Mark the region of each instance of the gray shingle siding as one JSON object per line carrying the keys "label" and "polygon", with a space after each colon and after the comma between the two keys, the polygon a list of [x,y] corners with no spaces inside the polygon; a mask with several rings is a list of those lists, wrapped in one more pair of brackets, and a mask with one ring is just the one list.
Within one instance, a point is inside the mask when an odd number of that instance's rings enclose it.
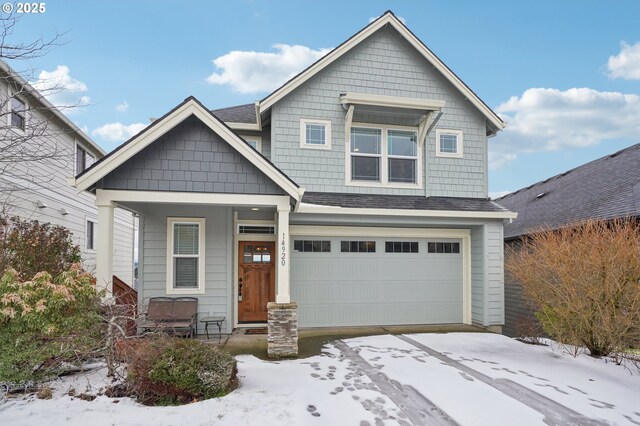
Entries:
{"label": "gray shingle siding", "polygon": [[192,117],[183,122],[142,150],[104,178],[98,184],[98,188],[105,189],[221,193],[235,193],[273,195],[283,195],[284,191],[262,172],[201,121]]}
{"label": "gray shingle siding", "polygon": [[472,323],[485,326],[504,324],[504,301],[503,234],[502,221],[493,221],[480,226],[471,227],[471,249]]}
{"label": "gray shingle siding", "polygon": [[[422,195],[483,198],[487,196],[487,143],[485,118],[392,28],[386,28],[373,35],[274,105],[272,111],[272,160],[291,178],[309,191],[350,192],[407,195]],[[345,111],[339,101],[339,94],[349,92],[441,100],[447,101],[437,127],[462,130],[464,134],[464,158],[458,159],[435,157],[435,130],[427,137],[427,162],[423,161],[423,183],[427,188],[411,189],[345,186],[345,142],[344,125]],[[300,149],[300,118],[330,120],[332,124],[332,149],[328,150]]]}

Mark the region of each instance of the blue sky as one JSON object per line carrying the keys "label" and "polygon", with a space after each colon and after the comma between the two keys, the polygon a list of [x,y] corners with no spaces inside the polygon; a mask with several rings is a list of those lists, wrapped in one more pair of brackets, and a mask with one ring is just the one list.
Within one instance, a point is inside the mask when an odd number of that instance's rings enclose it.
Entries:
{"label": "blue sky", "polygon": [[496,193],[517,189],[640,141],[640,2],[636,1],[442,1],[249,1],[47,1],[45,14],[22,16],[12,40],[26,41],[63,32],[65,43],[43,57],[10,65],[21,71],[31,70],[31,81],[41,78],[42,88],[54,80],[68,90],[54,95],[53,101],[87,104],[70,112],[70,117],[108,151],[149,122],[149,118],[160,116],[191,94],[213,109],[259,100],[283,79],[355,33],[389,8],[405,20],[406,25],[488,104],[509,122],[507,129],[490,141],[490,191]]}

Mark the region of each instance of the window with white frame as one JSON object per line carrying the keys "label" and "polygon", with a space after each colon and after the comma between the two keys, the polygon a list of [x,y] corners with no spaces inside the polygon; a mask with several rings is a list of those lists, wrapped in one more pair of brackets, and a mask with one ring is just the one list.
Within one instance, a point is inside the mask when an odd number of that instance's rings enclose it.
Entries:
{"label": "window with white frame", "polygon": [[436,129],[436,156],[441,157],[463,158],[463,132],[458,130]]}
{"label": "window with white frame", "polygon": [[168,218],[167,237],[167,247],[168,251],[167,262],[167,293],[204,293],[205,239],[205,218]]}
{"label": "window with white frame", "polygon": [[300,145],[302,148],[321,149],[331,149],[331,121],[327,120],[323,120],[301,119],[300,124]]}
{"label": "window with white frame", "polygon": [[350,144],[350,183],[378,183],[382,185],[419,185],[420,162],[419,157],[419,148],[417,140],[417,131],[404,129],[385,127],[365,127],[360,125],[351,127]]}
{"label": "window with white frame", "polygon": [[242,138],[253,148],[259,152],[263,151],[262,150],[262,138],[259,136],[254,136],[242,135]]}
{"label": "window with white frame", "polygon": [[89,250],[95,250],[96,246],[96,222],[95,222],[91,220],[87,220],[86,225],[86,249]]}
{"label": "window with white frame", "polygon": [[85,149],[80,145],[76,143],[76,175],[82,172],[92,165],[95,161],[95,157],[92,155]]}

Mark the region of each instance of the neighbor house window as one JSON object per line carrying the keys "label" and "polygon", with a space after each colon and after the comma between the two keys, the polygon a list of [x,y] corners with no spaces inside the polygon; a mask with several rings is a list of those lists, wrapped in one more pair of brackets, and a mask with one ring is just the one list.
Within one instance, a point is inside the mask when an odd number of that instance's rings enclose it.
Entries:
{"label": "neighbor house window", "polygon": [[350,183],[358,184],[402,185],[406,184],[416,186],[419,182],[420,171],[419,150],[416,131],[384,127],[378,128],[359,126],[351,127],[350,141]]}
{"label": "neighbor house window", "polygon": [[95,250],[96,246],[96,225],[95,221],[87,220],[86,225],[86,249],[89,250]]}
{"label": "neighbor house window", "polygon": [[167,239],[168,254],[167,259],[167,293],[204,293],[205,218],[168,218]]}
{"label": "neighbor house window", "polygon": [[367,253],[376,253],[376,245],[375,241],[341,241],[341,252]]}
{"label": "neighbor house window", "polygon": [[304,148],[319,149],[331,149],[331,122],[327,120],[320,120],[302,119],[300,122],[300,146]]}
{"label": "neighbor house window", "polygon": [[428,253],[435,253],[439,254],[444,253],[453,253],[455,254],[460,253],[460,243],[456,242],[428,242]]}
{"label": "neighbor house window", "polygon": [[436,129],[436,156],[443,157],[461,158],[463,155],[463,131],[440,129]]}
{"label": "neighbor house window", "polygon": [[89,153],[83,147],[76,143],[76,174],[81,173],[89,167],[95,162],[95,157]]}
{"label": "neighbor house window", "polygon": [[26,127],[26,105],[23,101],[13,96],[10,100],[10,107],[11,111],[10,116],[10,126],[24,131]]}
{"label": "neighbor house window", "polygon": [[294,240],[294,252],[331,252],[331,241],[317,240]]}

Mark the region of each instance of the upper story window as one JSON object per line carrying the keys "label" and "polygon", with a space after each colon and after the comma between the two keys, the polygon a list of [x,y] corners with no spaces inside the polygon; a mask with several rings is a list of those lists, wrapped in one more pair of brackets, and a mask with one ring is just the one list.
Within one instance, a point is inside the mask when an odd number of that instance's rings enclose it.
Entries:
{"label": "upper story window", "polygon": [[10,121],[10,126],[24,131],[26,127],[26,114],[27,108],[25,102],[15,97],[10,98],[10,105],[11,111],[9,119]]}
{"label": "upper story window", "polygon": [[436,156],[442,157],[463,158],[463,132],[458,130],[436,129]]}
{"label": "upper story window", "polygon": [[76,174],[81,173],[89,167],[95,162],[95,157],[88,152],[88,151],[78,144],[76,144]]}
{"label": "upper story window", "polygon": [[300,124],[300,145],[302,148],[321,149],[329,150],[331,147],[331,121],[323,120],[301,119]]}
{"label": "upper story window", "polygon": [[242,138],[253,148],[259,152],[262,152],[262,138],[259,136],[250,136],[242,135]]}
{"label": "upper story window", "polygon": [[419,146],[417,142],[417,131],[385,127],[376,128],[357,125],[351,128],[350,159],[349,163],[350,169],[350,179],[348,183],[355,184],[393,186],[420,186],[420,165]]}

